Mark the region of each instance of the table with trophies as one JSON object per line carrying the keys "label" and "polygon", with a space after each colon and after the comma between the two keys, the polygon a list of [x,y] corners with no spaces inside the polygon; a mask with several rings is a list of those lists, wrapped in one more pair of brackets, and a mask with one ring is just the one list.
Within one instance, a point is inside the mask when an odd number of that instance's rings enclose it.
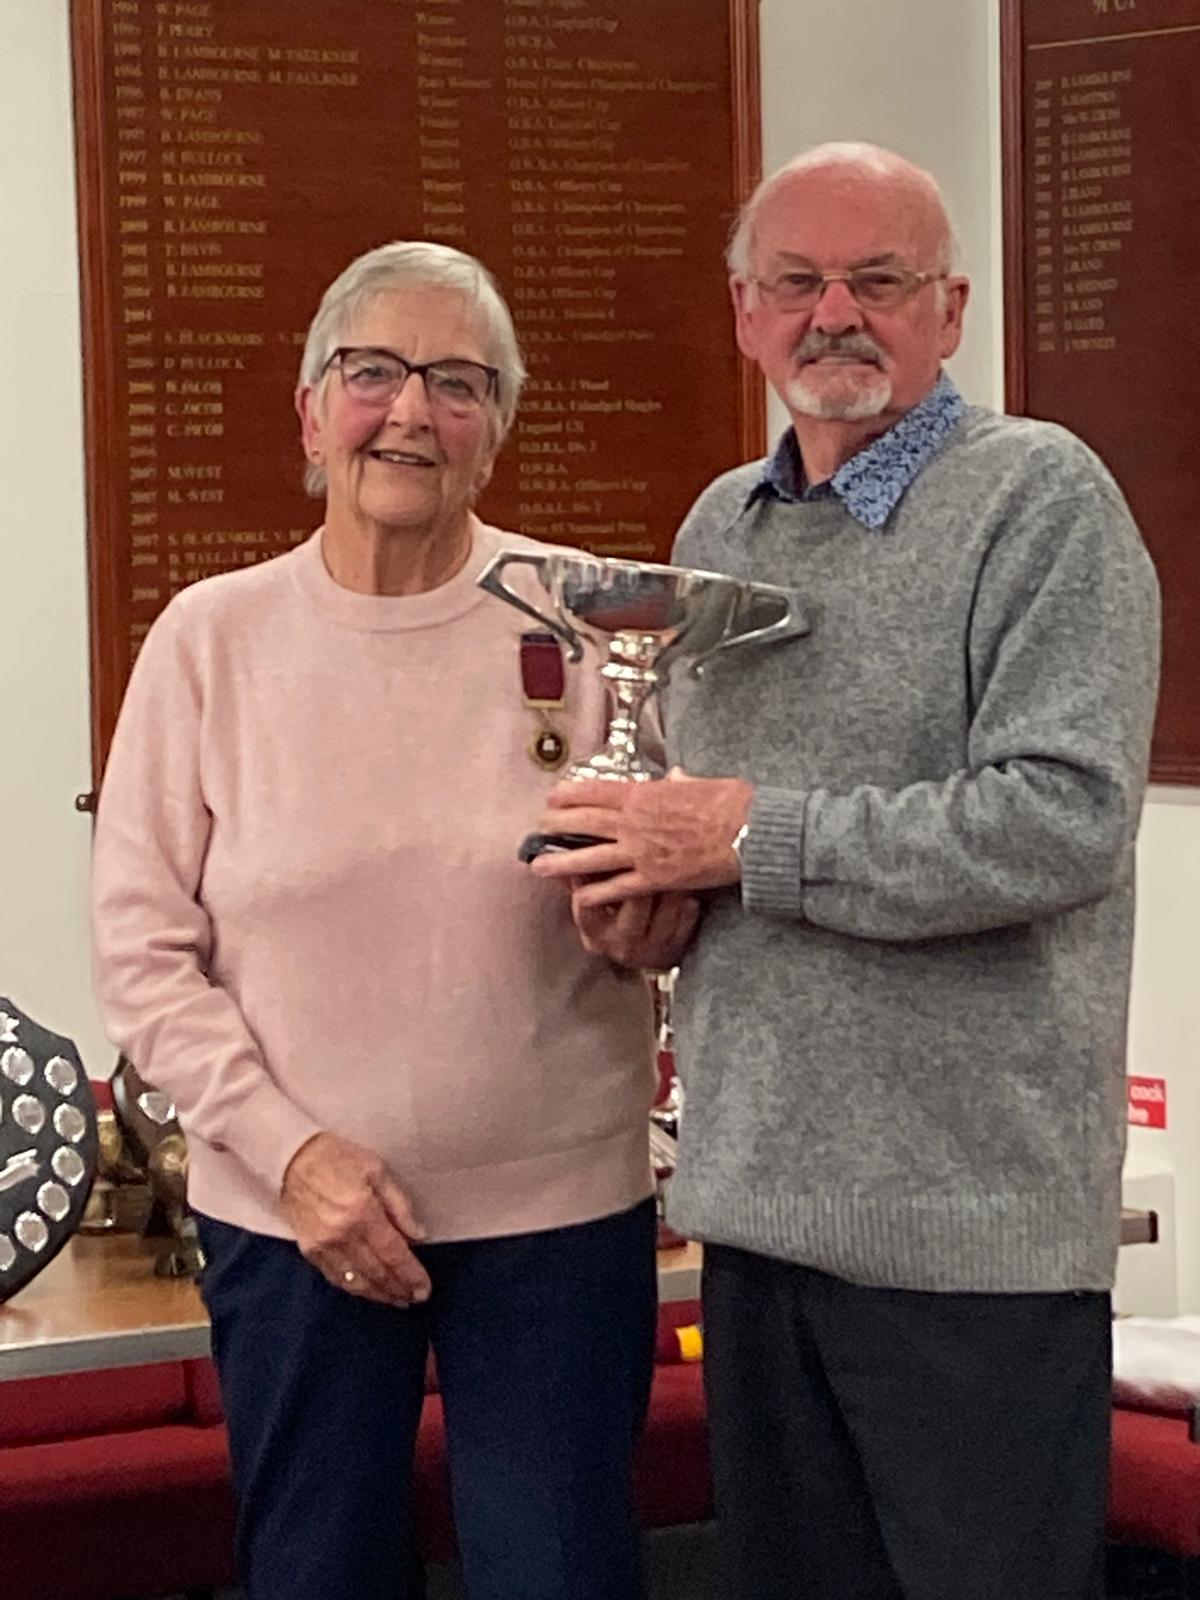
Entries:
{"label": "table with trophies", "polygon": [[[142,1080],[130,1063],[122,1059],[104,1097],[113,1103],[97,1106],[74,1044],[34,1023],[10,1000],[0,999],[0,1244],[7,1247],[0,1256],[0,1381],[135,1366],[203,1357],[210,1351],[208,1319],[194,1278],[200,1262],[193,1222],[185,1207],[186,1146],[169,1099]],[[699,1247],[686,1243],[659,1253],[659,1292],[663,1300],[692,1299],[699,1293]],[[661,1126],[653,1130],[660,1144],[671,1137]]]}
{"label": "table with trophies", "polygon": [[[197,1288],[189,1279],[155,1275],[155,1256],[166,1245],[134,1234],[75,1236],[46,1268],[10,1301],[0,1306],[0,1381],[140,1365],[206,1356],[209,1352],[209,1324]],[[692,1244],[659,1253],[659,1292],[665,1302],[694,1298],[699,1292],[700,1247]]]}
{"label": "table with trophies", "polygon": [[[203,1357],[209,1353],[209,1323],[197,1290],[190,1280],[155,1275],[155,1254],[164,1246],[132,1234],[75,1237],[38,1277],[0,1309],[0,1381]],[[699,1295],[701,1246],[691,1243],[658,1253],[659,1292],[662,1302],[693,1299]],[[1122,1244],[1151,1243],[1156,1238],[1156,1220],[1152,1212],[1125,1210],[1121,1225]]]}

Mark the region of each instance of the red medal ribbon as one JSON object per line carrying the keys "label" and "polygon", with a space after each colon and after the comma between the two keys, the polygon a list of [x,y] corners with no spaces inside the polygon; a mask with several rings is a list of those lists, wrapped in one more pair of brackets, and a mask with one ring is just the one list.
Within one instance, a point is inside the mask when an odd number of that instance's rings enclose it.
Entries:
{"label": "red medal ribbon", "polygon": [[560,709],[564,703],[565,681],[565,669],[561,645],[553,634],[543,631],[527,631],[520,636],[520,665],[522,685],[525,702],[528,706],[541,709]]}

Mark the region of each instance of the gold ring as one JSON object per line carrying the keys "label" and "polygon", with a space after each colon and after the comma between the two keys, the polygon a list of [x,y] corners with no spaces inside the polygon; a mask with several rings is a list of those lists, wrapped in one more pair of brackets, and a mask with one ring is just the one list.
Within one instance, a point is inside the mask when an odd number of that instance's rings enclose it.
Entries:
{"label": "gold ring", "polygon": [[354,1284],[357,1280],[357,1275],[355,1271],[351,1269],[346,1269],[343,1273],[343,1280],[345,1284],[349,1286]]}

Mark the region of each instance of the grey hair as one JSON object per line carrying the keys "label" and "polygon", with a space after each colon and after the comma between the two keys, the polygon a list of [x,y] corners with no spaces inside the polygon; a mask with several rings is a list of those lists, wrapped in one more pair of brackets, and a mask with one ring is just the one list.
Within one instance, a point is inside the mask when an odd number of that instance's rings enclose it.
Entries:
{"label": "grey hair", "polygon": [[[511,428],[527,375],[510,312],[491,273],[475,258],[450,246],[426,241],[396,241],[372,249],[353,260],[327,288],[307,332],[298,379],[302,387],[318,387],[326,378],[327,363],[361,308],[379,294],[408,289],[443,289],[459,294],[479,319],[487,361],[499,370],[497,400],[488,407],[491,448],[498,448]],[[320,497],[326,489],[325,473],[317,463],[307,462],[303,484],[309,494]]]}
{"label": "grey hair", "polygon": [[[853,165],[882,176],[894,176],[899,158],[881,147],[864,142],[841,141],[821,144],[803,151],[761,181],[743,206],[734,224],[726,254],[727,269],[733,276],[747,280],[752,277],[752,255],[755,221],[763,203],[779,184],[797,173],[828,166]],[[934,265],[939,272],[954,273],[960,254],[959,246],[943,192],[931,173],[914,167],[940,211],[945,223],[945,230]]]}

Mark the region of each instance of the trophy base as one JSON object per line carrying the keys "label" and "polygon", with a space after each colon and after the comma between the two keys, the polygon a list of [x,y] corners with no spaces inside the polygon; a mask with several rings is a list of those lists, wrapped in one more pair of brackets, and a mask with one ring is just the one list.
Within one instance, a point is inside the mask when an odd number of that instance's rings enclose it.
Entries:
{"label": "trophy base", "polygon": [[518,859],[526,865],[542,854],[575,850],[598,844],[610,843],[610,840],[597,836],[573,833],[552,834],[546,833],[531,833],[522,840],[518,850]]}

